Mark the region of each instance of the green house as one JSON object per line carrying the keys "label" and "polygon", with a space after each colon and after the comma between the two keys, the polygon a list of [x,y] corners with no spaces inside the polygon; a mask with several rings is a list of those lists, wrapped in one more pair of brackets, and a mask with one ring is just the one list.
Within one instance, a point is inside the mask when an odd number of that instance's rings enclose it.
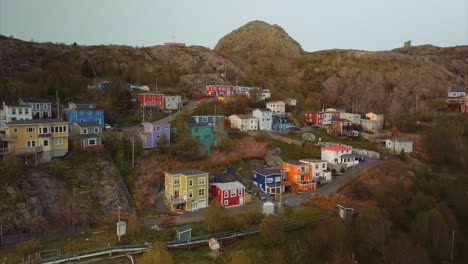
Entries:
{"label": "green house", "polygon": [[191,123],[193,124],[188,124],[188,127],[191,135],[196,138],[201,142],[202,146],[202,152],[205,154],[210,154],[212,145],[214,145],[216,138],[213,131],[213,127],[207,124],[197,124]]}

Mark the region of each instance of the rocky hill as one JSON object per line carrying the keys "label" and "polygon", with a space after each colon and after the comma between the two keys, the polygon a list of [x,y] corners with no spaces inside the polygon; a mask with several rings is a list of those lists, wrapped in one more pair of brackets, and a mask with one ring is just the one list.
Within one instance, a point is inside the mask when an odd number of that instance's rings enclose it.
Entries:
{"label": "rocky hill", "polygon": [[465,84],[468,73],[468,46],[442,48],[428,45],[374,52],[351,50],[328,50],[308,53],[280,27],[260,21],[253,21],[237,29],[220,39],[214,50],[197,46],[182,47],[176,46],[131,47],[127,46],[86,46],[28,42],[0,36],[0,74],[3,80],[0,84],[0,96],[8,99],[33,93],[40,96],[54,95],[56,88],[66,97],[72,97],[86,92],[85,85],[100,79],[118,80],[122,83],[146,84],[153,88],[156,84],[166,92],[174,92],[187,94],[203,92],[205,84],[228,83],[265,87],[271,89],[274,97],[294,96],[300,99],[302,110],[319,108],[323,105],[340,105],[356,111],[396,112],[401,111],[424,111],[438,107],[438,100],[443,98],[448,86]]}

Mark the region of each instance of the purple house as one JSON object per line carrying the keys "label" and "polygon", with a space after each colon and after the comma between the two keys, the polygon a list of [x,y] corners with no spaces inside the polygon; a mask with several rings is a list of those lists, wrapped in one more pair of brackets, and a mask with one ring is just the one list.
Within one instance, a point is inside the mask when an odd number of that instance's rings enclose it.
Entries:
{"label": "purple house", "polygon": [[166,122],[158,122],[150,123],[147,122],[143,124],[143,128],[141,129],[139,134],[143,144],[143,147],[147,149],[152,148],[156,148],[161,137],[165,136],[167,144],[171,143],[170,142],[170,124]]}

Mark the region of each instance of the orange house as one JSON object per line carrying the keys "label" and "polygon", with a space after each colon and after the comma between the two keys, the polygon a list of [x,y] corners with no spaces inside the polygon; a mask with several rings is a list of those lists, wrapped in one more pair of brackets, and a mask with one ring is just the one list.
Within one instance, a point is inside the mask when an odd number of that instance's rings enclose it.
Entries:
{"label": "orange house", "polygon": [[312,181],[311,172],[309,169],[309,164],[304,163],[299,161],[283,161],[283,169],[285,173],[285,178],[289,181],[297,184],[299,191],[308,191],[317,188],[317,183],[314,181]]}

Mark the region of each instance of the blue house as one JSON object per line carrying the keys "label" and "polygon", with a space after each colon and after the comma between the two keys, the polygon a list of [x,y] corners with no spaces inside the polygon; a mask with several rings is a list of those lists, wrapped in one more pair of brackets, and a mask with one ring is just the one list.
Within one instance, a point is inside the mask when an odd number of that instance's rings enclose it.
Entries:
{"label": "blue house", "polygon": [[206,115],[202,115],[204,116],[192,116],[192,122],[198,124],[203,124],[211,126],[211,127],[222,126],[224,121],[224,117],[222,116]]}
{"label": "blue house", "polygon": [[69,122],[73,123],[86,122],[99,122],[100,127],[104,127],[104,111],[101,109],[97,109],[95,104],[86,104],[69,102],[69,107],[66,111],[66,118]]}
{"label": "blue house", "polygon": [[280,193],[284,193],[284,185],[281,184],[284,178],[283,170],[279,169],[259,168],[253,170],[253,182],[264,192],[268,194]]}
{"label": "blue house", "polygon": [[273,116],[273,120],[272,129],[275,130],[288,130],[289,128],[293,126],[291,121],[290,121],[288,117],[282,116]]}

